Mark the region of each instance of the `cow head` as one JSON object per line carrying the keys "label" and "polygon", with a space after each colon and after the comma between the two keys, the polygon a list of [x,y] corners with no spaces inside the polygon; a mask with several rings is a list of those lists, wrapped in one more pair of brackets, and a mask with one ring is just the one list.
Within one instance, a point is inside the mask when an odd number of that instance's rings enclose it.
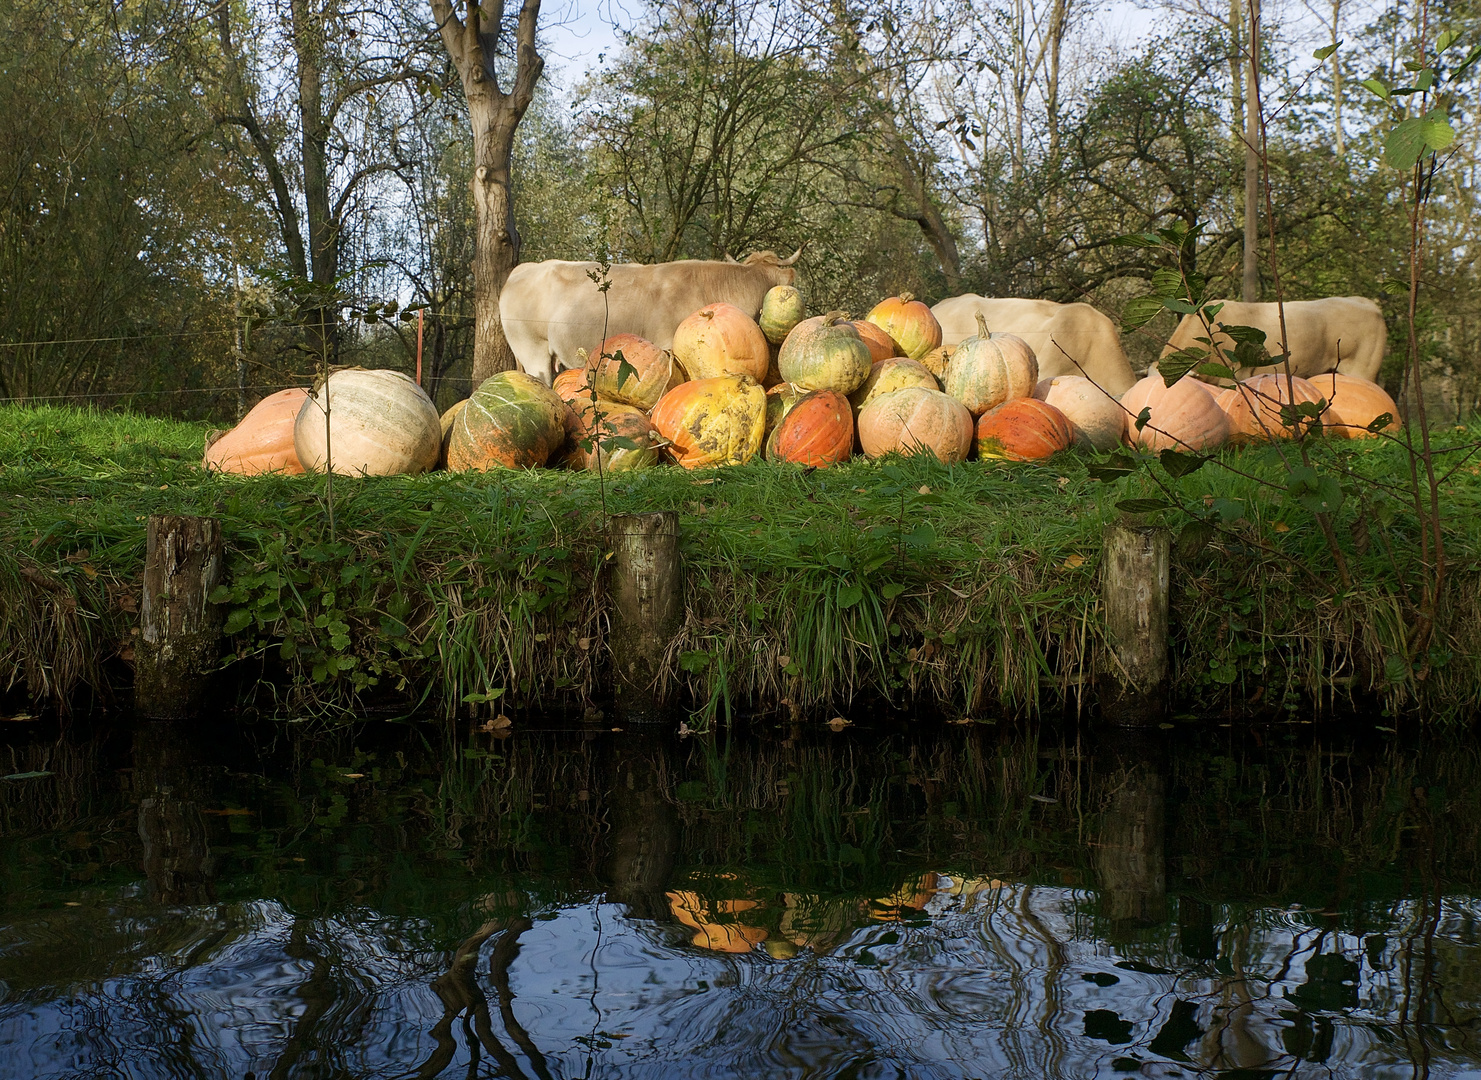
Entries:
{"label": "cow head", "polygon": [[[769,250],[754,252],[741,261],[740,265],[753,266],[766,271],[775,285],[791,285],[795,279],[796,271],[794,266],[804,249],[800,247],[792,255],[784,259],[780,258],[775,252]],[[726,261],[735,262],[733,258],[727,254]]]}

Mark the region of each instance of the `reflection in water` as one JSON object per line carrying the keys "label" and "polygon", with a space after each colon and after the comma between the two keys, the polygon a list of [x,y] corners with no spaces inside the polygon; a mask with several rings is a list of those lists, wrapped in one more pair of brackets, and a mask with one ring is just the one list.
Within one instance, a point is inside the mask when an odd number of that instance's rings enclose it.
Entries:
{"label": "reflection in water", "polygon": [[183,728],[146,724],[121,737],[24,739],[8,749],[16,771],[47,774],[0,784],[0,1077],[140,1076],[572,1077],[1288,1075],[1461,1077],[1481,1071],[1481,797],[1481,758],[1467,744],[1367,748],[1269,737],[1283,748],[1193,742],[1077,741],[1059,745],[977,731],[871,732],[681,743],[668,737],[556,732],[440,746],[376,733],[284,738],[271,755],[227,752]]}

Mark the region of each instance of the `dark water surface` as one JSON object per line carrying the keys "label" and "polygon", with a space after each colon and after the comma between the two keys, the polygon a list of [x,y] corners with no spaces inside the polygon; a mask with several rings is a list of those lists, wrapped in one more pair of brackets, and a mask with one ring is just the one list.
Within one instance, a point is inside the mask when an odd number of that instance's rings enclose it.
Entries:
{"label": "dark water surface", "polygon": [[1298,726],[1158,732],[1154,738],[1031,735],[981,726],[787,728],[682,740],[664,733],[520,727],[509,737],[383,723],[323,734],[286,726],[132,724],[116,719],[65,734],[33,724],[1,725],[0,868],[0,1077],[809,1077],[1481,1077],[1481,755],[1472,736],[1405,741]]}

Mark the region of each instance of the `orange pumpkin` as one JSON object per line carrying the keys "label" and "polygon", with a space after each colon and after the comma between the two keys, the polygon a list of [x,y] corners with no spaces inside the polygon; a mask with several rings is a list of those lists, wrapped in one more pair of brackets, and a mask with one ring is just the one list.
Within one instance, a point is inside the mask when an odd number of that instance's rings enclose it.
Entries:
{"label": "orange pumpkin", "polygon": [[867,316],[867,320],[883,329],[898,344],[905,355],[913,359],[919,359],[942,344],[942,328],[928,306],[914,299],[909,292],[881,301]]}
{"label": "orange pumpkin", "polygon": [[1011,334],[989,333],[983,314],[977,314],[978,335],[963,341],[954,350],[943,381],[945,391],[963,403],[974,417],[1013,399],[1030,397],[1038,380],[1038,362],[1033,350],[1023,339]]}
{"label": "orange pumpkin", "polygon": [[1329,403],[1329,408],[1323,417],[1324,429],[1334,437],[1345,438],[1377,438],[1380,432],[1370,432],[1367,427],[1385,413],[1394,419],[1381,431],[1394,434],[1401,426],[1397,404],[1381,387],[1364,379],[1337,373],[1316,376],[1309,380]]}
{"label": "orange pumpkin", "polygon": [[836,391],[823,390],[809,393],[800,398],[779,423],[767,443],[767,459],[786,461],[808,466],[823,467],[849,460],[852,454],[854,439],[854,423],[852,410],[847,399]]}
{"label": "orange pumpkin", "polygon": [[904,356],[903,350],[885,330],[867,320],[853,320],[851,324],[864,342],[869,351],[872,363],[898,356]]}
{"label": "orange pumpkin", "polygon": [[[589,382],[602,397],[644,410],[651,409],[669,388],[673,373],[672,355],[637,335],[625,333],[611,336],[601,344],[598,354],[588,362]],[[624,365],[631,368],[624,376]]]}
{"label": "orange pumpkin", "polygon": [[1233,446],[1277,439],[1290,439],[1299,431],[1307,429],[1303,421],[1296,430],[1282,422],[1281,409],[1282,405],[1320,402],[1323,396],[1319,389],[1305,379],[1277,374],[1253,376],[1232,387],[1216,393],[1215,400],[1229,418],[1230,433],[1229,441]]}
{"label": "orange pumpkin", "polygon": [[911,454],[928,451],[947,464],[965,459],[971,447],[974,433],[972,416],[959,401],[940,391],[914,387],[899,390],[877,397],[860,410],[857,422],[860,444],[865,454],[872,459],[891,453]]}
{"label": "orange pumpkin", "polygon": [[555,391],[536,379],[520,371],[502,371],[482,382],[453,424],[447,452],[448,468],[453,471],[486,471],[494,467],[528,468],[546,464],[551,455],[560,451],[566,439],[569,407]]}
{"label": "orange pumpkin", "polygon": [[1084,376],[1058,376],[1038,382],[1033,397],[1056,407],[1070,421],[1076,444],[1093,450],[1108,451],[1120,445],[1125,426],[1124,414],[1116,399]]}
{"label": "orange pumpkin", "polygon": [[575,408],[579,407],[579,401],[590,400],[591,390],[588,381],[588,368],[582,367],[564,369],[553,379],[552,388],[565,402]]}
{"label": "orange pumpkin", "polygon": [[[1186,451],[1212,450],[1226,442],[1229,436],[1229,420],[1206,383],[1186,375],[1169,387],[1158,373],[1141,380],[1126,391],[1121,400],[1126,425],[1125,438],[1129,445],[1137,445],[1155,452],[1170,448]],[[1135,422],[1143,409],[1150,409],[1150,421],[1138,432]]]}
{"label": "orange pumpkin", "polygon": [[1032,398],[1012,400],[984,414],[978,421],[976,429],[976,445],[979,458],[1000,458],[1017,461],[1033,461],[1047,458],[1071,446],[1074,436],[1070,423],[1063,413],[1054,406]]}
{"label": "orange pumpkin", "polygon": [[855,410],[860,409],[872,399],[882,394],[909,387],[919,387],[939,391],[940,385],[934,376],[920,363],[905,357],[896,357],[874,362],[867,380],[848,397]]}
{"label": "orange pumpkin", "polygon": [[759,902],[751,900],[707,900],[695,892],[685,890],[665,893],[670,911],[682,925],[697,931],[691,940],[693,945],[713,951],[737,954],[749,953],[757,944],[767,941],[768,933],[765,929],[744,924],[733,918],[737,914],[757,908]]}
{"label": "orange pumpkin", "polygon": [[766,377],[769,360],[768,341],[758,325],[738,307],[725,303],[708,304],[682,321],[674,332],[673,351],[690,379],[701,380],[732,375],[747,375],[759,382]]}
{"label": "orange pumpkin", "polygon": [[789,335],[779,351],[778,366],[782,378],[803,390],[833,390],[846,394],[851,393],[867,379],[871,365],[868,348],[858,334],[854,324],[842,318],[840,312],[803,320]]}
{"label": "orange pumpkin", "polygon": [[[649,417],[636,407],[618,403],[601,402],[601,423],[587,423],[575,442],[575,449],[568,464],[573,468],[583,468],[588,471],[614,473],[653,466],[658,463],[657,434]],[[594,410],[587,417],[595,419]]]}
{"label": "orange pumpkin", "polygon": [[234,428],[207,446],[202,463],[207,470],[246,475],[276,472],[301,475],[304,471],[294,446],[294,429],[296,420],[309,393],[299,387],[276,392],[258,402]]}
{"label": "orange pumpkin", "polygon": [[458,416],[466,406],[469,399],[465,398],[457,402],[442,414],[440,421],[442,435],[439,459],[439,465],[446,469],[447,450],[450,442],[452,429]]}
{"label": "orange pumpkin", "polygon": [[695,468],[746,463],[760,450],[765,427],[766,395],[757,381],[747,376],[727,376],[686,381],[664,395],[651,413],[653,426],[669,443],[668,452],[682,467]]}

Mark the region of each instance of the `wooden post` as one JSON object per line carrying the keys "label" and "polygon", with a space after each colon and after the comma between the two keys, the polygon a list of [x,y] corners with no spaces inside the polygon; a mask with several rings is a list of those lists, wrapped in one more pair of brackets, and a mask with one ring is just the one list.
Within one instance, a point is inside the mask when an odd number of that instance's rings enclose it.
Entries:
{"label": "wooden post", "polygon": [[151,515],[148,522],[147,549],[140,617],[140,641],[136,653],[136,710],[151,718],[180,718],[192,715],[200,703],[202,689],[219,656],[220,611],[208,598],[223,576],[223,540],[219,522],[214,519],[175,515]]}
{"label": "wooden post", "polygon": [[1100,678],[1102,713],[1113,722],[1134,726],[1159,722],[1165,714],[1168,676],[1168,606],[1170,579],[1170,534],[1166,528],[1115,524],[1105,532],[1101,573],[1102,607],[1110,654]]}
{"label": "wooden post", "polygon": [[610,519],[609,536],[612,548],[610,591],[613,600],[610,644],[617,681],[615,702],[619,713],[629,721],[661,719],[658,683],[666,650],[682,622],[684,608],[682,570],[678,552],[678,515],[673,510],[655,513],[616,515]]}

